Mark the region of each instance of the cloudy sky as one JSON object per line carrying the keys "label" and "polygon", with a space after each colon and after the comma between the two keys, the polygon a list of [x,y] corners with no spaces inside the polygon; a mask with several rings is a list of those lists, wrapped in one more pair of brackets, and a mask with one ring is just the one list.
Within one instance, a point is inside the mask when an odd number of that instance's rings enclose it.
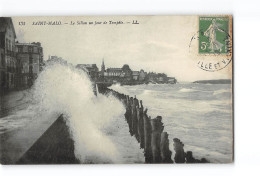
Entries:
{"label": "cloudy sky", "polygon": [[[125,63],[129,65],[132,70],[138,70],[143,69],[146,71],[163,72],[170,76],[176,77],[180,81],[191,81],[207,79],[223,79],[230,78],[231,64],[223,70],[214,72],[207,72],[197,67],[197,64],[200,59],[206,59],[198,56],[197,45],[198,41],[194,39],[189,47],[192,36],[196,35],[198,28],[198,16],[121,16],[101,16],[99,17],[12,17],[17,36],[18,42],[41,42],[44,50],[44,59],[47,60],[49,55],[56,55],[65,59],[70,63],[75,64],[87,64],[96,63],[99,69],[104,57],[106,67],[122,67]],[[35,22],[44,21],[49,22],[60,21],[63,25],[31,25]],[[103,22],[102,24],[92,25],[76,25],[80,22]],[[110,24],[109,20],[114,22],[121,21],[126,24]],[[137,20],[138,24],[132,24],[133,20]],[[19,25],[19,22],[25,22],[25,25]],[[70,25],[72,21],[75,25]]]}

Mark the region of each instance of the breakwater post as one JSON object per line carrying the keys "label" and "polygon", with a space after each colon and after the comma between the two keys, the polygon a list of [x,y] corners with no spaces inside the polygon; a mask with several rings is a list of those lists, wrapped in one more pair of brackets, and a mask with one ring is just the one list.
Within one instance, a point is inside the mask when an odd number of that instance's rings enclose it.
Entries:
{"label": "breakwater post", "polygon": [[176,153],[174,159],[176,163],[209,163],[209,161],[207,159],[203,158],[202,157],[199,161],[199,159],[195,159],[193,156],[192,151],[187,151],[187,153],[185,153],[183,148],[184,146],[184,145],[178,138],[174,138],[173,140],[174,142],[173,147],[174,145],[174,149]]}
{"label": "breakwater post", "polygon": [[147,116],[147,108],[144,113],[144,150],[145,162],[148,163],[152,163],[152,157],[151,140],[151,135],[152,131],[151,122],[150,123],[151,119],[151,118]]}
{"label": "breakwater post", "polygon": [[160,146],[161,138],[161,134],[163,130],[164,127],[163,126],[162,121],[161,123],[162,118],[161,116],[157,116],[156,118],[151,120],[152,131],[151,142],[152,149],[153,163],[160,163],[161,161],[161,155],[160,151],[161,153]]}
{"label": "breakwater post", "polygon": [[173,140],[174,144],[173,144],[175,152],[176,152],[174,159],[176,163],[185,163],[185,155],[184,148],[183,150],[184,145],[178,138],[174,138]]}
{"label": "breakwater post", "polygon": [[144,123],[143,114],[144,116],[142,101],[140,101],[140,108],[138,108],[137,112],[138,128],[139,140],[140,144],[140,148],[144,148]]}
{"label": "breakwater post", "polygon": [[101,84],[98,87],[99,92],[106,95],[111,94],[119,99],[124,105],[126,109],[125,116],[126,122],[128,123],[130,135],[135,137],[140,144],[140,148],[144,150],[145,163],[209,163],[204,157],[200,160],[193,158],[191,150],[185,153],[184,148],[184,144],[177,138],[173,138],[175,155],[174,158],[174,162],[171,158],[172,153],[169,148],[169,141],[167,132],[163,132],[164,128],[162,121],[162,117],[158,116],[153,119],[147,114],[148,109],[144,109],[142,100],[139,101],[136,97],[131,97],[128,95],[122,94],[106,87]]}
{"label": "breakwater post", "polygon": [[171,158],[172,153],[169,149],[169,143],[168,134],[167,132],[163,132],[161,135],[160,149],[161,151],[161,159],[162,163],[173,163],[173,160]]}

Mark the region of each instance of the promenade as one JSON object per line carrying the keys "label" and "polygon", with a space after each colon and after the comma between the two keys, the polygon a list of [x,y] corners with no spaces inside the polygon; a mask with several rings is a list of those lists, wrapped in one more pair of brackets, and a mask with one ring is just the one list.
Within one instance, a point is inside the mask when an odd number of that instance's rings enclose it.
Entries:
{"label": "promenade", "polygon": [[2,98],[2,104],[4,101],[4,107],[1,103],[0,133],[0,164],[14,164],[33,144],[51,125],[59,116],[53,116],[47,113],[38,113],[35,111],[36,105],[31,102],[31,93],[28,89],[23,91],[17,91],[11,92]]}

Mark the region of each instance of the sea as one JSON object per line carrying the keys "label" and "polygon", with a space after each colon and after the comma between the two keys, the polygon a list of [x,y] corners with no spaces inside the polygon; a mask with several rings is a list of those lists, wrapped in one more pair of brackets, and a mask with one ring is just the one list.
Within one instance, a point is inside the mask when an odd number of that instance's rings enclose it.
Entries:
{"label": "sea", "polygon": [[[61,114],[63,114],[71,132],[71,136],[74,141],[75,149],[74,153],[82,163],[144,163],[144,153],[134,136],[130,136],[129,129],[124,116],[125,110],[123,104],[112,95],[106,96],[100,94],[94,96],[91,82],[85,73],[71,66],[56,64],[50,64],[42,71],[31,89],[9,93],[1,101],[0,136],[0,159],[1,163],[14,163],[21,157]],[[227,163],[232,161],[233,138],[232,101],[232,91],[230,84],[208,84],[180,83],[176,84],[155,84],[128,86],[112,85],[110,88],[127,95],[134,96],[143,101],[144,107],[148,109],[148,115],[154,118],[161,115],[164,126],[164,130],[169,134],[170,145],[170,149],[173,153],[172,158],[174,158],[173,142],[173,138],[178,138],[183,142],[185,151],[192,151],[194,157],[198,159],[205,158],[213,163]]]}
{"label": "sea", "polygon": [[179,83],[175,84],[154,84],[131,86],[126,86],[114,85],[109,87],[117,91],[137,98],[143,102],[144,107],[148,109],[148,115],[154,118],[157,116],[162,116],[162,121],[164,125],[164,130],[169,134],[170,148],[173,152],[173,138],[178,138],[183,142],[185,151],[192,151],[194,157],[198,159],[205,158],[214,163],[224,163],[231,162],[233,150],[233,131],[232,108],[232,91],[231,84],[208,84],[186,83]]}

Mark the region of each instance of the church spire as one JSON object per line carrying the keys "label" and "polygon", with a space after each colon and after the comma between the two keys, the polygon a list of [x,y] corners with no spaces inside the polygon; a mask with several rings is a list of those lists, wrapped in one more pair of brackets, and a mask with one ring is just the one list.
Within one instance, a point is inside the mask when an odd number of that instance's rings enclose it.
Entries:
{"label": "church spire", "polygon": [[104,76],[105,68],[104,59],[103,57],[101,68],[101,72],[102,76]]}

